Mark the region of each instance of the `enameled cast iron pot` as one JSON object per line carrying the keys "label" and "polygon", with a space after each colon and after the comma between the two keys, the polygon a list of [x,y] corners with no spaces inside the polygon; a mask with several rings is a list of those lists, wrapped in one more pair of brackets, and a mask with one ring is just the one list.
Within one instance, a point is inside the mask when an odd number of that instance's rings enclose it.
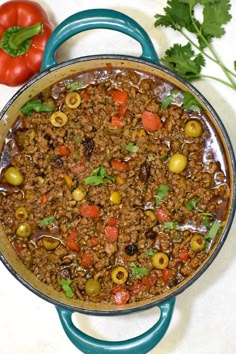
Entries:
{"label": "enameled cast iron pot", "polygon": [[[70,300],[65,298],[64,294],[59,293],[39,281],[31,272],[26,269],[20,259],[18,259],[0,224],[0,258],[11,273],[26,287],[44,299],[56,305],[62,325],[67,335],[76,347],[85,353],[92,353],[96,352],[101,354],[110,353],[136,353],[140,354],[149,352],[163,337],[169,325],[173,311],[176,296],[193,283],[208,267],[216,257],[228,234],[233,220],[235,208],[235,159],[232,147],[227,133],[220,119],[208,101],[190,84],[169,70],[161,66],[152,43],[144,29],[132,19],[119,12],[105,9],[88,10],[74,14],[61,23],[52,34],[47,44],[44,56],[41,73],[35,77],[20,89],[6,105],[0,115],[0,149],[9,130],[13,124],[21,107],[30,99],[49,86],[56,82],[76,73],[105,67],[109,63],[114,68],[127,68],[141,70],[169,81],[184,91],[190,91],[196,98],[207,113],[207,117],[216,130],[229,167],[229,181],[231,192],[227,221],[221,238],[209,253],[209,257],[197,271],[190,278],[164,294],[147,300],[122,306],[87,303],[79,300]],[[73,312],[79,312],[90,315],[115,315],[126,314],[151,308],[157,305],[160,309],[160,317],[155,325],[142,335],[125,341],[107,342],[93,338],[80,331],[73,323],[71,318]],[[116,30],[128,35],[138,41],[142,48],[142,54],[140,58],[123,55],[100,55],[78,58],[58,64],[55,59],[56,50],[64,42],[75,34],[88,30],[98,28]]]}

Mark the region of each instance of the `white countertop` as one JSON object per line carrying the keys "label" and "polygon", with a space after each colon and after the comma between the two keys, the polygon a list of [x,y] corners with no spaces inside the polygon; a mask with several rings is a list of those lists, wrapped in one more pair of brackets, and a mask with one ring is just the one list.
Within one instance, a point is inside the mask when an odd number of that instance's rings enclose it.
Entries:
{"label": "white countertop", "polygon": [[[236,223],[234,222],[225,244],[214,262],[202,276],[190,287],[177,297],[176,304],[171,324],[165,336],[156,348],[152,349],[151,354],[232,354],[236,353],[236,251]],[[10,274],[2,263],[0,265],[0,354],[77,354],[81,352],[69,342],[59,321],[54,305],[48,303],[29,291]],[[154,15],[161,12],[167,1],[162,0],[111,0],[88,0],[84,1],[74,0],[65,1],[51,0],[37,1],[44,6],[55,23],[59,23],[67,17],[76,12],[92,8],[109,8],[121,11],[132,17],[143,26],[150,36],[157,52],[161,56],[172,43],[182,41],[181,37],[177,34],[162,28],[154,29]],[[109,318],[80,315],[75,316],[80,328],[87,331],[89,335],[108,340],[119,340],[128,338],[142,333],[158,320],[158,312],[155,308],[144,312],[126,316]],[[99,36],[95,31],[91,31],[70,40],[60,48],[60,60],[66,60],[73,57],[91,54],[129,54],[137,56],[140,54],[138,44],[124,35],[104,30],[100,30]],[[236,92],[219,83],[206,79],[193,83],[216,109],[227,129],[233,144],[236,149]],[[233,18],[226,28],[227,34],[215,43],[216,48],[226,65],[233,67],[233,60],[236,60],[235,40],[236,36],[236,2],[231,0]],[[0,84],[0,108],[1,110],[18,88],[10,88]],[[223,74],[211,65],[207,65],[206,72],[223,78]],[[6,2],[0,0],[0,4]]]}

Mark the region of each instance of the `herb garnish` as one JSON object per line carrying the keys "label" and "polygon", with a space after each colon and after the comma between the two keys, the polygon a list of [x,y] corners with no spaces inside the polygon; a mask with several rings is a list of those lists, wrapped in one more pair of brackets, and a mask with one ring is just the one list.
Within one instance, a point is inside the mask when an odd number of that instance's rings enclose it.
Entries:
{"label": "herb garnish", "polygon": [[78,81],[74,82],[68,83],[66,87],[68,91],[74,91],[83,87],[84,85],[85,84],[81,81]]}
{"label": "herb garnish", "polygon": [[[175,44],[165,52],[165,56],[161,60],[163,64],[188,80],[193,80],[203,77],[216,80],[236,90],[236,73],[225,66],[212,44],[213,39],[222,37],[225,33],[224,26],[230,21],[232,17],[229,11],[231,7],[230,0],[168,0],[167,5],[164,9],[164,15],[160,14],[155,14],[155,27],[162,26],[171,28],[179,32],[187,40],[188,44],[184,45],[179,44]],[[201,73],[202,69],[205,65],[205,58],[213,62],[221,68],[227,80],[223,80],[219,78],[206,75]],[[199,20],[198,11],[202,9],[202,16]],[[234,60],[234,67],[236,65]],[[197,50],[197,53],[193,50]]]}
{"label": "herb garnish", "polygon": [[206,239],[210,239],[212,240],[216,237],[217,233],[222,229],[220,220],[215,220],[212,224],[209,231],[208,232],[205,236]]}
{"label": "herb garnish", "polygon": [[132,271],[133,276],[136,276],[134,277],[139,278],[145,275],[149,275],[149,272],[147,268],[143,267],[137,267],[133,261],[131,264],[130,262],[130,264]]}
{"label": "herb garnish", "polygon": [[197,204],[200,202],[201,198],[196,198],[198,199],[193,199],[188,201],[186,204],[186,206],[187,210],[192,211],[190,210],[196,209]]}
{"label": "herb garnish", "polygon": [[153,249],[154,248],[151,248],[147,250],[146,253],[147,256],[153,256],[155,253]]}
{"label": "herb garnish", "polygon": [[38,224],[40,228],[42,228],[46,226],[54,223],[55,222],[55,218],[54,216],[50,216],[45,218],[44,218],[38,221]]}
{"label": "herb garnish", "polygon": [[191,93],[186,91],[185,93],[184,91],[183,107],[188,111],[192,110],[198,112],[199,112],[201,111],[201,107],[199,103]]}
{"label": "herb garnish", "polygon": [[151,162],[155,161],[155,157],[152,155],[150,155],[149,157],[148,155],[147,162]]}
{"label": "herb garnish", "polygon": [[110,181],[114,182],[115,180],[116,179],[112,176],[108,175],[104,167],[102,166],[101,166],[94,170],[93,169],[92,175],[84,179],[84,184],[86,185],[91,184],[95,186],[105,183],[108,181]]}
{"label": "herb garnish", "polygon": [[72,282],[72,280],[68,279],[61,279],[59,282],[59,283],[62,287],[62,288],[65,293],[66,297],[71,298],[74,296],[74,293],[70,285]]}
{"label": "herb garnish", "polygon": [[53,106],[45,104],[44,105],[40,99],[36,99],[38,100],[33,100],[29,101],[20,109],[21,113],[27,116],[31,116],[33,112],[33,111],[38,112],[47,112],[54,111],[55,109]]}
{"label": "herb garnish", "polygon": [[164,222],[163,225],[165,229],[174,230],[176,230],[178,226],[178,223],[173,221],[166,221],[168,222]]}
{"label": "herb garnish", "polygon": [[127,151],[134,153],[138,152],[139,149],[138,146],[136,146],[133,142],[129,142],[125,148]]}
{"label": "herb garnish", "polygon": [[168,185],[164,184],[161,184],[157,189],[157,195],[155,196],[156,198],[156,206],[157,208],[160,204],[163,198],[165,198],[168,194],[169,189]]}

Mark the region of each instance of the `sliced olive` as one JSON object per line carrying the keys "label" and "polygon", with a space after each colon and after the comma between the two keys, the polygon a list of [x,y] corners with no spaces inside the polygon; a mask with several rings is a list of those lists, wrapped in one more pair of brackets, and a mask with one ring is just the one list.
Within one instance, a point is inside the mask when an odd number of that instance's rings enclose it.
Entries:
{"label": "sliced olive", "polygon": [[111,273],[111,277],[114,283],[119,284],[123,284],[127,281],[128,277],[128,272],[125,267],[121,266],[116,266],[116,267],[112,269]]}
{"label": "sliced olive", "polygon": [[144,213],[146,216],[150,218],[151,223],[151,227],[154,227],[156,225],[157,221],[157,219],[155,213],[151,210],[145,210]]}
{"label": "sliced olive", "polygon": [[26,208],[24,207],[20,207],[16,209],[15,214],[16,219],[19,220],[23,221],[27,219],[28,217],[28,212]]}
{"label": "sliced olive", "polygon": [[61,127],[65,125],[67,123],[68,119],[67,115],[65,113],[58,111],[56,112],[54,112],[50,117],[50,121],[53,126],[57,127]]}
{"label": "sliced olive", "polygon": [[59,240],[52,237],[43,237],[43,238],[42,242],[45,249],[49,250],[53,250],[57,248],[59,246],[60,242]]}
{"label": "sliced olive", "polygon": [[66,96],[65,101],[65,105],[66,103],[67,107],[74,109],[72,108],[77,108],[80,104],[81,103],[81,99],[80,95],[76,92],[69,92]]}
{"label": "sliced olive", "polygon": [[206,242],[204,236],[200,234],[197,234],[193,235],[190,241],[190,245],[192,250],[195,252],[200,252],[204,250],[206,245]]}
{"label": "sliced olive", "polygon": [[27,222],[25,222],[18,226],[18,227],[16,231],[16,235],[19,237],[25,238],[23,237],[29,237],[31,235],[32,231],[30,224]]}
{"label": "sliced olive", "polygon": [[156,252],[152,257],[152,264],[155,268],[160,269],[164,269],[168,266],[169,262],[169,258],[165,253],[161,252]]}
{"label": "sliced olive", "polygon": [[88,296],[96,296],[100,294],[101,290],[101,285],[99,281],[93,278],[89,278],[86,283],[85,286],[85,291]]}
{"label": "sliced olive", "polygon": [[19,170],[18,168],[12,166],[8,168],[7,169],[4,174],[4,176],[7,182],[12,185],[17,186],[23,183],[24,179],[23,175],[22,174]]}

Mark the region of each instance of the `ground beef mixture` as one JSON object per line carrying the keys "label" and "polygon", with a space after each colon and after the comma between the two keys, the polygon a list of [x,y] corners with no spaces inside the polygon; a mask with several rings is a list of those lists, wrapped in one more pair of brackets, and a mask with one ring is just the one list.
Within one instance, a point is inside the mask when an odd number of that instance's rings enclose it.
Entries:
{"label": "ground beef mixture", "polygon": [[73,76],[53,85],[23,106],[5,141],[1,156],[0,195],[0,220],[8,238],[23,263],[37,278],[60,292],[64,292],[66,297],[87,301],[120,305],[150,298],[163,293],[192,275],[208,256],[210,248],[220,236],[226,218],[229,198],[228,171],[215,133],[198,103],[190,93],[182,91],[159,78],[134,70],[114,69],[110,67]]}

